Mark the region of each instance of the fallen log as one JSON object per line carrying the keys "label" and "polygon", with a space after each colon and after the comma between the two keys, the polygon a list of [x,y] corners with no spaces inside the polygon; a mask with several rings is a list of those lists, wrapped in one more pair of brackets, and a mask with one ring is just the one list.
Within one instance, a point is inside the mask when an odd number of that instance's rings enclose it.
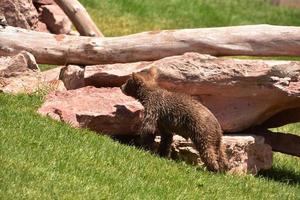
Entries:
{"label": "fallen log", "polygon": [[104,36],[92,20],[88,13],[85,9],[80,3],[79,1],[75,0],[55,0],[55,1],[59,6],[66,14],[72,22],[77,30],[80,34],[80,35],[96,37],[104,37]]}
{"label": "fallen log", "polygon": [[146,60],[156,60],[167,56],[178,55],[188,52],[196,52],[219,56],[245,55],[260,56],[300,56],[300,27],[284,26],[258,25],[250,25],[248,26],[243,26],[212,28],[191,29],[156,31],[147,32],[119,37],[95,38],[75,36],[59,35],[31,31],[13,27],[0,27],[0,56],[14,55],[22,50],[26,50],[34,55],[38,63],[55,64],[81,64],[86,65],[112,63],[125,63]]}

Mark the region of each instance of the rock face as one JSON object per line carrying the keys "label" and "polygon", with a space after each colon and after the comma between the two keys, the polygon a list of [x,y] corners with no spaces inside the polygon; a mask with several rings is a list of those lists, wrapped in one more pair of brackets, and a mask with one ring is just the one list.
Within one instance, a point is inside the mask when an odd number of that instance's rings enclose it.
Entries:
{"label": "rock face", "polygon": [[64,90],[63,83],[57,79],[52,78],[52,79],[48,76],[48,72],[40,72],[37,64],[33,55],[27,52],[22,52],[12,57],[0,57],[0,91],[8,93],[31,93],[38,90]]}
{"label": "rock face", "polygon": [[75,127],[88,128],[97,132],[112,135],[131,135],[136,133],[142,116],[142,105],[132,98],[123,94],[119,88],[105,88],[85,87],[75,90],[71,90],[60,92],[54,92],[48,95],[45,102],[38,111],[43,115],[48,115],[54,118],[68,123]]}
{"label": "rock face", "polygon": [[39,69],[35,61],[34,56],[27,52],[22,52],[17,55],[12,57],[1,57],[0,62],[0,90],[4,92],[12,92],[12,93],[32,91],[32,87],[37,84],[38,79],[36,77],[37,72],[38,74]]}
{"label": "rock face", "polygon": [[77,65],[68,65],[61,69],[60,74],[60,80],[62,80],[65,86],[68,90],[80,88],[85,86],[84,77],[84,69],[80,67]]}
{"label": "rock face", "polygon": [[0,3],[0,17],[4,17],[8,25],[13,26],[20,27],[22,28],[46,32],[47,30],[46,25],[38,20],[38,13],[31,0],[1,0]]}
{"label": "rock face", "polygon": [[146,69],[152,66],[153,62],[136,62],[138,63],[121,64],[117,64],[97,65],[87,66],[86,65],[83,80],[84,78],[85,85],[88,85],[98,87],[119,87],[124,83],[125,83],[132,73],[133,72],[138,72],[144,69]]}
{"label": "rock face", "polygon": [[34,29],[37,27],[38,23],[38,15],[37,11],[33,5],[32,1],[30,0],[1,0],[0,3],[0,15],[4,16],[8,24],[9,25],[23,28],[28,29]]}
{"label": "rock face", "polygon": [[231,173],[248,173],[255,174],[259,171],[263,169],[270,169],[272,165],[272,150],[271,146],[265,143],[264,138],[260,136],[250,135],[227,135],[223,137],[223,143],[226,147],[226,153],[229,159],[229,163],[231,164]]}
{"label": "rock face", "polygon": [[[236,132],[241,131],[253,126],[259,125],[279,113],[289,109],[300,107],[300,62],[282,61],[266,61],[227,59],[193,53],[188,53],[181,56],[168,57],[154,62],[145,62],[125,64],[117,64],[93,66],[87,66],[84,75],[84,79],[85,85],[93,85],[99,87],[106,86],[119,86],[134,72],[144,70],[155,65],[158,69],[158,74],[157,81],[160,86],[168,90],[187,93],[195,97],[211,110],[218,119],[224,131],[229,132]],[[290,119],[285,119],[286,123],[289,123]]]}
{"label": "rock face", "polygon": [[41,21],[46,24],[46,25],[48,29],[51,33],[60,34],[66,34],[70,33],[72,25],[71,21],[69,19],[65,14],[60,8],[57,4],[53,3],[54,4],[46,5],[41,5],[39,8]]}
{"label": "rock face", "polygon": [[0,19],[5,19],[8,25],[28,29],[45,32],[49,31],[56,34],[66,34],[70,33],[72,24],[68,18],[56,3],[52,0],[0,0]]}
{"label": "rock face", "polygon": [[66,34],[70,33],[72,24],[68,18],[56,3],[52,0],[1,0],[0,3],[0,18],[5,17],[8,25],[28,29],[45,32],[49,31],[56,34]]}
{"label": "rock face", "polygon": [[[239,174],[255,174],[259,171],[263,169],[267,169],[271,168],[272,164],[272,149],[269,145],[264,143],[264,138],[260,136],[250,135],[227,135],[223,137],[223,144],[226,148],[226,152],[230,165],[230,173]],[[189,164],[197,165],[201,165],[203,164],[200,157],[198,152],[195,148],[193,144],[190,140],[186,140],[180,136],[176,135],[173,138],[171,158],[182,160]],[[160,138],[156,138],[156,142],[159,143]]]}

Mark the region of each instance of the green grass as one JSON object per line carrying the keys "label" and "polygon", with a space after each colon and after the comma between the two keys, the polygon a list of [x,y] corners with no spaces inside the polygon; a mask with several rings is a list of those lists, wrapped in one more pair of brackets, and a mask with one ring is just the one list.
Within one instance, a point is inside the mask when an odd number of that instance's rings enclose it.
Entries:
{"label": "green grass", "polygon": [[264,172],[257,176],[235,176],[210,173],[201,169],[178,162],[162,159],[137,149],[117,143],[104,136],[100,136],[90,131],[73,129],[68,126],[45,117],[40,117],[35,111],[43,100],[37,95],[30,96],[24,95],[15,96],[0,94],[0,111],[1,115],[0,122],[0,199],[297,199],[300,195],[300,163],[297,158],[276,154],[273,169]]}
{"label": "green grass", "polygon": [[300,25],[300,10],[284,8],[270,5],[267,1],[259,0],[188,0],[190,1],[182,0],[112,0],[107,1],[91,0],[79,0],[87,9],[93,19],[105,36],[111,36],[124,35],[143,31],[167,29],[203,27],[212,27],[238,25],[259,24],[293,25],[295,26]]}
{"label": "green grass", "polygon": [[272,131],[278,132],[289,133],[293,133],[299,135],[300,135],[300,123],[294,123],[296,124],[286,125],[279,128],[273,128]]}
{"label": "green grass", "polygon": [[[258,24],[289,25],[296,26],[300,26],[300,10],[282,7],[274,6],[265,1],[259,0],[176,0],[169,1],[167,0],[112,0],[108,1],[90,0],[79,0],[86,8],[94,21],[105,36],[118,36],[131,34],[144,31],[187,28],[213,27],[241,25]],[[256,59],[294,60],[300,61],[300,57],[255,57],[243,56],[237,58]]]}
{"label": "green grass", "polygon": [[[275,153],[273,169],[262,172],[256,176],[235,176],[210,173],[201,169],[178,162],[162,159],[132,147],[119,144],[107,137],[99,135],[87,130],[77,130],[66,125],[38,115],[36,110],[44,100],[38,95],[12,95],[0,94],[0,199],[240,199],[300,199],[300,163],[299,158]],[[116,36],[151,30],[200,27],[207,27],[263,23],[300,26],[300,10],[275,7],[258,0],[233,0],[229,1],[195,0],[172,0],[168,1],[160,0],[81,0],[99,27],[106,36]],[[299,134],[300,124],[292,124],[276,130]],[[47,69],[52,67],[43,64],[42,69]]]}
{"label": "green grass", "polygon": [[52,69],[58,66],[54,65],[44,64],[39,64],[39,67],[41,71],[44,71]]}

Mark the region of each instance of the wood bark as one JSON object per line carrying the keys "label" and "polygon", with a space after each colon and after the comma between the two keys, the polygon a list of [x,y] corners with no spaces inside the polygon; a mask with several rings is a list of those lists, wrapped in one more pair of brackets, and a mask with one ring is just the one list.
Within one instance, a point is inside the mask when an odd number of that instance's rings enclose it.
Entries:
{"label": "wood bark", "polygon": [[80,34],[80,35],[98,37],[104,37],[103,35],[92,20],[88,13],[85,9],[80,3],[79,1],[75,0],[55,0],[55,1],[59,6],[66,14],[72,22],[77,30]]}
{"label": "wood bark", "polygon": [[38,63],[55,64],[81,64],[86,65],[112,63],[124,63],[147,60],[156,60],[165,57],[182,54],[186,52],[196,52],[220,56],[248,55],[255,56],[300,56],[300,27],[295,27],[263,25],[244,26],[211,28],[172,30],[146,32],[126,36],[118,37],[95,38],[79,36],[57,35],[46,33],[32,31],[8,26],[6,27],[0,27],[0,55],[14,55],[22,50],[26,50],[34,55]]}

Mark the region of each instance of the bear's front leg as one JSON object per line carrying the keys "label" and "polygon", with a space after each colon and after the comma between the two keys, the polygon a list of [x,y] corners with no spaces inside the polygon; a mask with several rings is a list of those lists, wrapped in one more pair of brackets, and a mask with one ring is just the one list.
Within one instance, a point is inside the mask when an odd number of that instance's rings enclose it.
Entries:
{"label": "bear's front leg", "polygon": [[161,141],[159,146],[158,153],[161,157],[169,157],[170,155],[171,150],[171,146],[173,139],[173,134],[172,134],[168,132],[161,132]]}
{"label": "bear's front leg", "polygon": [[145,110],[145,115],[142,122],[139,132],[140,138],[140,146],[146,150],[154,151],[154,142],[156,134],[157,126],[157,120],[154,115],[150,115],[149,112],[149,110]]}
{"label": "bear's front leg", "polygon": [[154,146],[155,142],[155,138],[156,134],[142,134],[144,135],[140,135],[140,142],[139,140],[140,147],[147,151],[149,151],[153,152],[155,148],[154,149],[155,144]]}

